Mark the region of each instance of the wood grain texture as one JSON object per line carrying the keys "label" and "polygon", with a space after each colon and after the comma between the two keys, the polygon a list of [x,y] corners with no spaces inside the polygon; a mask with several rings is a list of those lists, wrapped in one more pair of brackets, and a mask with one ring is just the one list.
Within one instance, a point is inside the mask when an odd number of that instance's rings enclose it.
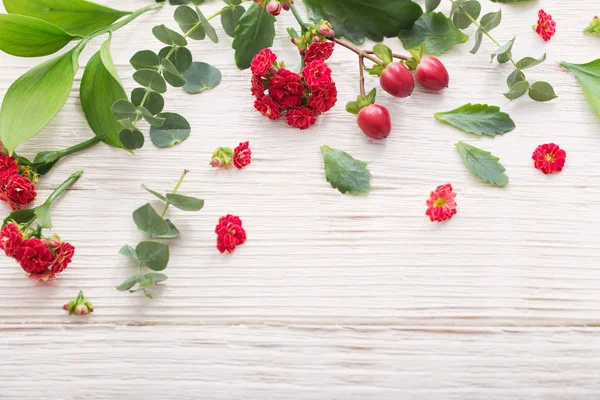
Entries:
{"label": "wood grain texture", "polygon": [[[600,153],[600,122],[573,76],[555,63],[559,61],[586,62],[599,57],[600,38],[583,35],[582,30],[599,11],[595,1],[563,2],[544,0],[511,6],[482,1],[485,13],[502,7],[504,23],[493,33],[502,43],[517,35],[514,57],[548,55],[548,62],[528,72],[531,80],[547,80],[555,86],[559,98],[543,105],[524,98],[511,103],[502,96],[510,66],[488,63],[494,45],[485,40],[478,56],[468,54],[473,39],[442,56],[451,76],[451,86],[441,94],[418,90],[407,100],[395,100],[381,93],[378,100],[392,112],[394,130],[387,140],[375,143],[362,135],[343,105],[358,94],[356,57],[340,48],[330,61],[339,92],[339,104],[310,130],[301,132],[260,116],[252,107],[248,72],[235,68],[230,39],[218,28],[221,43],[191,42],[195,60],[211,63],[223,71],[223,84],[208,93],[192,96],[174,88],[168,91],[166,109],[184,114],[194,128],[189,140],[177,148],[160,150],[148,143],[135,157],[103,145],[64,161],[39,183],[39,199],[43,199],[70,173],[83,168],[86,174],[53,209],[54,231],[77,247],[76,259],[67,272],[52,284],[31,283],[11,260],[0,258],[0,398],[5,399],[143,399],[597,399],[600,395],[600,259],[598,211],[600,204],[600,179],[596,155]],[[205,209],[195,215],[173,210],[168,212],[183,234],[172,245],[168,281],[157,292],[154,300],[118,292],[113,288],[136,269],[117,253],[122,244],[135,244],[143,238],[131,220],[131,212],[153,198],[138,186],[143,183],[162,191],[170,190],[184,168],[192,169],[180,190],[206,199]],[[470,136],[434,120],[433,113],[453,109],[467,102],[498,105],[516,121],[516,130],[493,139]],[[366,197],[343,196],[326,184],[319,147],[325,143],[370,163],[373,191]],[[152,26],[164,23],[175,29],[171,7],[143,16],[113,36],[113,57],[128,93],[135,87],[128,59],[139,49],[159,50],[162,46],[151,35]],[[39,135],[18,149],[25,155],[75,144],[92,135],[81,110],[78,90],[83,66],[67,104],[55,120]],[[486,186],[468,173],[453,145],[460,140],[487,150],[500,157],[512,182],[504,189]],[[458,194],[458,215],[448,224],[431,224],[424,214],[426,197],[437,185],[451,182]],[[242,216],[250,240],[230,256],[216,252],[214,228],[219,216],[229,213]],[[207,166],[211,152],[220,145],[233,145],[250,139],[254,163],[244,171],[216,171]],[[532,167],[531,154],[537,145],[555,141],[568,151],[567,165],[561,174],[546,177]],[[40,61],[0,55],[0,97],[17,77]],[[294,21],[287,12],[278,19],[274,50],[293,69],[300,63],[284,32]],[[61,307],[82,289],[98,309],[90,318],[67,317]],[[541,7],[556,18],[558,34],[547,44],[530,30]],[[132,10],[148,4],[151,0],[103,0],[98,3]],[[92,41],[81,57],[82,67],[102,41]],[[209,14],[221,7],[218,1],[204,6]],[[387,39],[386,44],[401,49],[398,39]],[[367,77],[369,88],[378,83]]]}

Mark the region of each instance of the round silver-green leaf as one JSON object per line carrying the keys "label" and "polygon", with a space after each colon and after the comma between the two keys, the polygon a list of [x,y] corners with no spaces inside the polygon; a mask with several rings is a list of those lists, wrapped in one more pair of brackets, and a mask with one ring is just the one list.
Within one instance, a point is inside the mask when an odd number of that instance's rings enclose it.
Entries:
{"label": "round silver-green leaf", "polygon": [[184,76],[187,82],[184,86],[184,89],[190,93],[198,93],[212,89],[219,85],[221,81],[222,75],[219,69],[209,64],[201,62],[194,62],[185,73]]}
{"label": "round silver-green leaf", "polygon": [[187,139],[191,132],[190,124],[185,118],[178,114],[172,113],[162,113],[157,116],[166,119],[162,127],[151,127],[150,132],[150,136],[152,141],[155,146],[162,148],[172,147],[181,143]]}

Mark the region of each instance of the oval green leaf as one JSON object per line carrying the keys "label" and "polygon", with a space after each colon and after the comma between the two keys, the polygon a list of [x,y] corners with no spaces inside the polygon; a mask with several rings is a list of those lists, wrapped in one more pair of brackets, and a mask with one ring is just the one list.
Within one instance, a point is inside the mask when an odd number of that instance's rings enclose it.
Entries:
{"label": "oval green leaf", "polygon": [[548,82],[539,81],[532,84],[529,89],[529,97],[535,101],[541,102],[545,102],[550,101],[558,97],[555,93],[553,88]]}
{"label": "oval green leaf", "polygon": [[131,150],[136,150],[142,148],[144,144],[145,140],[144,136],[139,130],[133,129],[134,130],[129,129],[125,129],[120,132],[119,138],[124,147],[125,148]]}
{"label": "oval green leaf", "polygon": [[0,14],[0,50],[8,54],[21,57],[38,57],[53,54],[68,44],[75,36],[70,35],[54,25],[42,20],[26,16],[10,14]]}
{"label": "oval green leaf", "polygon": [[204,200],[188,196],[178,194],[168,193],[166,196],[167,201],[172,205],[177,208],[184,211],[198,211],[202,209],[204,205]]}
{"label": "oval green leaf", "polygon": [[477,20],[480,14],[481,10],[481,5],[478,1],[474,0],[464,1],[460,3],[456,7],[455,11],[452,17],[455,26],[460,29],[465,29],[469,27],[472,23],[472,19]]}
{"label": "oval green leaf", "polygon": [[249,7],[247,12],[240,18],[239,23],[235,31],[235,38],[231,46],[235,49],[235,60],[236,64],[239,69],[246,69],[250,67],[253,57],[263,49],[272,46],[275,35],[275,25],[276,18],[267,13],[264,7],[260,7],[255,3]]}
{"label": "oval green leaf", "polygon": [[331,184],[332,187],[338,189],[341,193],[360,194],[364,194],[370,192],[371,188],[370,180],[371,174],[367,167],[367,163],[359,160],[355,159],[347,153],[325,145],[320,148],[324,159],[324,163],[327,181]]}
{"label": "oval green leaf", "polygon": [[133,212],[133,220],[140,231],[146,234],[151,238],[153,238],[169,233],[170,228],[167,222],[162,218],[158,214],[150,204],[146,204]]}
{"label": "oval green leaf", "polygon": [[167,59],[165,58],[161,60],[161,64],[163,68],[163,75],[165,79],[171,86],[176,87],[182,87],[186,84],[186,80],[183,76],[172,63]]}
{"label": "oval green leaf", "polygon": [[136,247],[136,253],[141,263],[147,267],[155,271],[162,271],[167,267],[169,259],[169,249],[167,245],[160,243],[148,241],[139,243]]}
{"label": "oval green leaf", "polygon": [[198,15],[191,7],[187,6],[180,6],[175,10],[174,18],[177,23],[182,31],[190,38],[196,40],[202,40],[206,37],[206,33]]}
{"label": "oval green leaf", "polygon": [[485,104],[474,104],[468,103],[458,108],[447,112],[434,113],[434,115],[437,120],[448,124],[464,132],[480,135],[494,136],[512,131],[516,126],[514,122],[507,113],[501,112],[499,107]]}
{"label": "oval green leaf", "polygon": [[150,69],[140,69],[134,73],[133,78],[136,82],[143,86],[159,93],[166,93],[167,89],[166,83],[163,77],[157,71]]}
{"label": "oval green leaf", "polygon": [[161,59],[166,58],[170,53],[169,59],[181,74],[185,73],[192,63],[193,58],[190,50],[185,47],[176,47],[174,48],[169,46],[164,48],[159,52],[159,56]]}
{"label": "oval green leaf", "polygon": [[162,148],[172,147],[181,143],[188,138],[191,132],[190,124],[188,122],[185,118],[178,114],[172,113],[161,113],[157,116],[166,119],[162,127],[151,127],[150,132],[150,136],[152,141],[155,146]]}
{"label": "oval green leaf", "polygon": [[163,118],[157,117],[151,114],[150,111],[145,108],[139,105],[138,110],[142,116],[151,126],[160,127],[164,124],[165,119]]}
{"label": "oval green leaf", "polygon": [[137,51],[130,60],[130,64],[137,70],[144,69],[150,69],[157,70],[160,66],[160,61],[159,56],[152,51],[148,50]]}
{"label": "oval green leaf", "polygon": [[176,45],[177,46],[187,46],[187,41],[183,36],[176,32],[168,28],[164,25],[155,26],[152,30],[152,32],[157,39],[162,42],[168,45],[172,46]]}
{"label": "oval green leaf", "polygon": [[206,90],[209,90],[214,88],[220,84],[222,76],[221,71],[209,64],[201,62],[194,62],[185,73],[184,76],[187,82],[184,86],[185,90],[190,93],[200,93]]}
{"label": "oval green leaf", "polygon": [[206,18],[198,7],[195,7],[197,13],[201,21],[207,36],[209,37],[209,39],[215,43],[218,43],[218,37],[215,29],[214,28]]}
{"label": "oval green leaf", "polygon": [[223,28],[227,35],[231,37],[235,38],[235,30],[239,23],[239,21],[246,11],[244,7],[238,5],[232,8],[229,8],[221,14],[221,23]]}
{"label": "oval green leaf", "polygon": [[509,92],[504,94],[505,97],[512,101],[513,100],[522,97],[528,91],[529,87],[529,82],[525,81],[520,81],[515,83],[512,87]]}
{"label": "oval green leaf", "polygon": [[133,121],[139,116],[139,112],[136,106],[132,103],[125,99],[122,99],[115,102],[112,106],[112,111],[115,116],[120,120],[128,119]]}
{"label": "oval green leaf", "polygon": [[135,88],[131,94],[131,101],[136,107],[141,106],[143,101],[143,106],[153,115],[160,113],[164,107],[164,98],[160,94],[149,89],[143,88]]}
{"label": "oval green leaf", "polygon": [[509,182],[508,176],[504,174],[505,170],[502,164],[499,163],[499,158],[492,155],[491,153],[462,142],[458,142],[455,146],[463,160],[464,164],[471,173],[478,176],[483,182],[502,187],[506,186]]}

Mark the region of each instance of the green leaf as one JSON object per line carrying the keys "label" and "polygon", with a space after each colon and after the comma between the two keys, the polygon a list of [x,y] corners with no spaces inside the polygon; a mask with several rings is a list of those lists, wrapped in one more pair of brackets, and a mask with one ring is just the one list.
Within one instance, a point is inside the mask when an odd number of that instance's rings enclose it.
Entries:
{"label": "green leaf", "polygon": [[117,101],[113,104],[111,108],[114,115],[120,120],[127,119],[131,120],[135,120],[139,115],[139,111],[137,107],[132,103],[125,99],[122,99]]}
{"label": "green leaf", "polygon": [[141,187],[161,200],[165,202],[167,202],[167,201],[166,197],[159,193],[155,191],[150,189],[143,184],[142,183]]}
{"label": "green leaf", "polygon": [[163,74],[165,79],[171,86],[176,87],[181,87],[186,84],[186,80],[172,63],[168,59],[164,58],[161,62],[163,69]]}
{"label": "green leaf", "polygon": [[391,49],[383,44],[379,43],[374,46],[373,51],[375,55],[379,58],[386,64],[393,62],[393,54]]}
{"label": "green leaf", "polygon": [[6,11],[11,14],[17,14],[24,15],[44,20],[52,24],[73,35],[85,36],[95,31],[110,25],[118,19],[132,13],[117,10],[99,5],[94,3],[82,0],[3,0]]}
{"label": "green leaf", "polygon": [[69,95],[78,66],[78,53],[73,50],[47,61],[31,69],[15,81],[6,92],[0,112],[0,140],[11,155],[17,146],[33,137],[51,121],[64,105]]}
{"label": "green leaf", "polygon": [[143,86],[159,93],[166,93],[167,89],[166,83],[163,77],[157,71],[150,69],[140,69],[134,73],[133,78],[136,82]]}
{"label": "green leaf", "polygon": [[162,271],[167,267],[169,259],[169,247],[164,244],[150,241],[146,241],[138,244],[136,248],[136,253],[141,263],[147,267],[155,271]]}
{"label": "green leaf", "polygon": [[371,175],[367,167],[367,163],[353,158],[346,152],[334,149],[325,145],[320,148],[323,155],[326,175],[326,179],[330,183],[332,187],[338,189],[341,193],[360,194],[368,193],[371,189],[370,181]]}
{"label": "green leaf", "polygon": [[68,44],[75,36],[70,35],[54,25],[42,20],[26,16],[11,14],[0,14],[0,50],[12,55],[22,57],[38,57],[53,54]]}
{"label": "green leaf", "polygon": [[125,148],[131,150],[135,150],[143,147],[145,140],[144,136],[139,130],[135,129],[132,130],[128,129],[124,129],[119,133],[119,138],[121,142]]}
{"label": "green leaf", "polygon": [[155,286],[159,283],[167,280],[169,278],[165,275],[160,273],[148,273],[140,277],[140,287],[143,288],[150,288]]}
{"label": "green leaf", "polygon": [[529,89],[529,94],[530,98],[536,101],[541,102],[545,102],[550,101],[558,97],[555,93],[553,88],[548,82],[539,81],[532,84]]}
{"label": "green leaf", "polygon": [[6,217],[3,221],[3,226],[12,221],[19,225],[26,224],[35,219],[35,209],[23,209],[21,210],[14,211]]}
{"label": "green leaf", "polygon": [[471,173],[480,177],[482,181],[496,186],[503,187],[509,183],[509,178],[504,174],[505,168],[499,163],[499,159],[488,152],[462,142],[459,142],[455,145],[462,158],[466,167]]}
{"label": "green leaf", "polygon": [[134,248],[128,245],[124,245],[120,250],[119,253],[129,258],[134,261],[138,261],[139,260]]}
{"label": "green leaf", "polygon": [[188,138],[191,132],[190,126],[187,120],[179,114],[171,113],[162,113],[157,116],[166,119],[162,127],[151,127],[150,134],[151,139],[154,145],[161,148],[172,147],[179,144]]}
{"label": "green leaf", "polygon": [[471,17],[473,20],[477,20],[480,14],[481,10],[481,6],[479,2],[474,0],[460,2],[455,8],[453,4],[454,12],[450,13],[452,14],[452,19],[456,27],[460,29],[465,29],[469,27],[472,23]]}
{"label": "green leaf", "polygon": [[587,34],[592,34],[599,35],[600,37],[600,17],[596,16],[595,16],[590,23],[588,27],[585,28],[583,32]]}
{"label": "green leaf", "polygon": [[176,32],[168,28],[164,25],[155,26],[152,30],[152,32],[157,39],[162,42],[168,45],[172,46],[176,45],[177,46],[187,46],[187,41],[183,36]]}
{"label": "green leaf", "polygon": [[451,111],[435,113],[434,115],[437,120],[444,122],[464,132],[471,133],[477,135],[484,135],[493,136],[506,133],[515,129],[515,124],[508,114],[500,111],[500,108],[496,106],[489,106],[486,104],[474,104],[468,103]]}
{"label": "green leaf", "polygon": [[169,232],[167,234],[156,237],[156,239],[172,239],[177,238],[180,234],[179,230],[178,230],[172,222],[168,219],[164,220],[167,222],[170,228]]}
{"label": "green leaf", "polygon": [[478,51],[481,45],[483,37],[483,32],[480,30],[482,29],[477,29],[475,33],[475,39],[473,48],[470,51],[471,54],[476,54]]}
{"label": "green leaf", "polygon": [[486,14],[481,18],[480,23],[481,26],[485,31],[489,32],[499,26],[500,22],[501,22],[502,16],[501,10],[496,11],[498,12],[493,12]]}
{"label": "green leaf", "polygon": [[315,21],[326,20],[330,22],[337,36],[343,36],[356,43],[362,43],[366,37],[372,40],[380,42],[385,37],[397,37],[401,29],[410,29],[423,13],[421,7],[416,3],[410,0],[304,0],[310,18]]}
{"label": "green leaf", "polygon": [[150,112],[150,111],[145,108],[140,106],[141,107],[137,107],[138,110],[142,116],[151,126],[160,127],[164,124],[165,120],[164,118],[158,117],[153,116]]}
{"label": "green leaf", "polygon": [[204,200],[188,196],[178,194],[168,193],[166,196],[167,201],[172,205],[177,208],[184,211],[198,211],[202,209],[204,205]]}
{"label": "green leaf", "polygon": [[231,37],[235,38],[235,30],[239,23],[239,21],[246,11],[244,7],[238,5],[233,8],[229,8],[221,14],[221,23],[223,28],[227,35]]}
{"label": "green leaf", "polygon": [[576,64],[565,62],[560,62],[561,65],[569,70],[574,74],[582,88],[589,102],[600,116],[600,59],[595,60],[585,64]]}
{"label": "green leaf", "polygon": [[513,100],[522,97],[529,89],[529,82],[525,81],[518,81],[520,82],[516,82],[509,91],[509,92],[504,94],[505,97],[512,101]]}
{"label": "green leaf", "polygon": [[157,70],[160,66],[160,60],[158,55],[152,51],[148,50],[137,51],[130,60],[130,64],[137,70],[144,69],[148,69]]}
{"label": "green leaf", "polygon": [[[181,74],[184,74],[189,68],[192,63],[192,55],[189,49],[185,47],[176,47],[174,48],[169,46],[162,49],[159,53],[160,59],[165,58],[171,53],[169,59]],[[174,49],[172,53],[171,52],[172,49]]]}
{"label": "green leaf", "polygon": [[46,229],[51,229],[52,227],[50,208],[50,204],[43,204],[35,208],[34,212],[37,219],[38,227]]}
{"label": "green leaf", "polygon": [[202,40],[205,38],[206,34],[205,30],[195,10],[188,6],[180,6],[175,10],[174,18],[177,23],[182,31],[190,38],[196,40]]}
{"label": "green leaf", "polygon": [[186,72],[185,71],[184,77],[187,82],[184,86],[185,90],[190,93],[200,93],[206,90],[209,90],[214,88],[220,84],[222,76],[220,70],[209,64],[201,62],[194,62]]}
{"label": "green leaf", "polygon": [[405,48],[418,48],[424,43],[428,54],[441,54],[457,44],[466,42],[468,37],[455,27],[454,23],[441,12],[436,13],[425,14],[417,20],[412,29],[401,29],[399,37]]}
{"label": "green leaf", "polygon": [[213,43],[218,43],[218,37],[216,32],[214,28],[206,18],[198,7],[195,7],[197,13],[203,25],[206,34]]}
{"label": "green leaf", "polygon": [[126,279],[123,283],[116,287],[117,290],[122,291],[127,291],[129,290],[139,282],[142,276],[143,275],[138,273],[138,274]]}
{"label": "green leaf", "polygon": [[105,143],[116,148],[124,148],[119,137],[122,128],[112,111],[112,107],[118,100],[127,100],[127,95],[117,74],[110,52],[110,37],[102,46],[100,51],[92,57],[85,68],[80,87],[80,99],[83,110],[89,125],[96,135],[103,135]]}
{"label": "green leaf", "polygon": [[158,215],[158,214],[150,204],[146,204],[133,212],[133,220],[140,231],[146,234],[151,238],[163,235],[169,232],[170,229],[168,223]]}
{"label": "green leaf", "polygon": [[239,69],[246,69],[250,67],[253,57],[263,49],[272,46],[275,35],[275,25],[276,18],[267,13],[264,7],[259,7],[255,2],[249,8],[245,14],[240,18],[239,23],[235,31],[235,38],[232,44],[233,49],[235,49],[235,60],[236,64]]}
{"label": "green leaf", "polygon": [[544,55],[538,59],[537,59],[530,57],[525,57],[517,62],[517,68],[521,70],[522,70],[536,66],[542,63],[546,60],[546,53],[544,53]]}
{"label": "green leaf", "polygon": [[509,56],[511,55],[511,51],[515,41],[516,37],[514,37],[514,38],[507,42],[506,44],[499,48],[494,51],[491,56],[491,61],[493,61],[495,57],[498,61],[500,63],[505,63],[509,61]]}
{"label": "green leaf", "polygon": [[164,107],[164,98],[160,94],[149,89],[143,88],[137,88],[132,91],[131,97],[131,101],[136,107],[141,105],[142,101],[145,96],[144,106],[152,115],[156,115],[162,111]]}
{"label": "green leaf", "polygon": [[439,5],[441,1],[442,0],[425,0],[426,12],[429,13],[434,11]]}
{"label": "green leaf", "polygon": [[516,69],[508,76],[507,81],[507,85],[509,89],[513,88],[514,85],[518,82],[525,81],[525,76],[521,70],[517,69]]}

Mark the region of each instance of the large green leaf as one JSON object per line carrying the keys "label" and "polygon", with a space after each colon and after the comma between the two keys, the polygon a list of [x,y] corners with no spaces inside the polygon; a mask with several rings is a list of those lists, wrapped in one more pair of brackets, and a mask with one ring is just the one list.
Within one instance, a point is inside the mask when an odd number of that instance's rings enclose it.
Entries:
{"label": "large green leaf", "polygon": [[104,27],[110,25],[118,19],[131,13],[106,7],[90,2],[82,0],[3,0],[4,5],[7,13],[25,15],[41,19],[51,23],[72,34],[84,36]]}
{"label": "large green leaf", "polygon": [[574,64],[562,61],[560,64],[571,71],[575,76],[579,82],[589,102],[600,116],[600,59],[595,60],[585,64]]}
{"label": "large green leaf", "polygon": [[362,43],[366,37],[375,41],[382,41],[384,37],[397,37],[401,29],[410,29],[424,12],[418,4],[410,0],[305,0],[304,2],[308,10],[309,16],[316,21],[323,19],[330,22],[337,36],[343,36],[356,43]]}
{"label": "large green leaf", "polygon": [[508,114],[500,111],[500,108],[496,106],[489,106],[486,104],[473,104],[469,103],[450,111],[435,113],[434,115],[437,120],[444,122],[465,132],[477,135],[484,135],[493,136],[509,132],[515,129],[515,124]]}
{"label": "large green leaf", "polygon": [[136,247],[136,253],[140,262],[149,268],[155,271],[161,271],[166,268],[169,260],[169,249],[167,245],[156,242],[147,241],[139,243]]}
{"label": "large green leaf", "polygon": [[42,20],[26,16],[9,14],[0,14],[0,50],[12,55],[23,57],[38,57],[52,54],[61,49],[76,37],[67,33],[54,25]]}
{"label": "large green leaf", "polygon": [[171,193],[166,194],[166,198],[169,203],[175,207],[184,211],[198,211],[202,209],[204,205],[204,200],[188,196],[177,194]]}
{"label": "large green leaf", "polygon": [[110,38],[102,46],[100,50],[91,58],[87,65],[81,82],[80,93],[81,104],[87,120],[90,126],[96,135],[103,135],[105,142],[111,146],[118,148],[124,148],[119,137],[122,128],[112,111],[112,105],[119,100],[127,100],[127,95],[122,86],[114,65],[110,52]]}
{"label": "large green leaf", "polygon": [[509,178],[504,173],[505,169],[503,165],[499,163],[499,158],[492,155],[491,153],[462,142],[459,142],[455,145],[462,158],[466,167],[472,174],[476,175],[483,181],[492,185],[502,187],[506,186],[509,182]]}
{"label": "large green leaf", "polygon": [[52,120],[63,106],[69,95],[78,66],[78,52],[74,49],[64,54],[40,64],[27,72],[15,81],[6,92],[0,112],[0,140],[9,153],[13,152],[17,146],[34,136]]}
{"label": "large green leaf", "polygon": [[419,48],[424,42],[427,54],[440,54],[446,51],[456,44],[463,43],[468,40],[468,36],[457,29],[453,22],[449,19],[441,12],[425,14],[419,18],[411,29],[402,29],[399,34],[399,37],[406,49]]}
{"label": "large green leaf", "polygon": [[158,214],[150,204],[147,204],[134,211],[133,216],[134,221],[139,230],[147,235],[151,238],[155,238],[167,234],[170,230],[168,223],[162,218]]}
{"label": "large green leaf", "polygon": [[275,18],[266,12],[265,7],[260,7],[256,4],[252,4],[243,16],[240,18],[239,23],[235,31],[235,38],[231,46],[235,49],[235,62],[239,69],[246,69],[250,67],[253,57],[263,49],[272,46],[275,35]]}
{"label": "large green leaf", "polygon": [[371,189],[370,181],[371,175],[367,167],[367,163],[359,160],[355,159],[347,153],[325,145],[320,148],[323,155],[326,175],[326,179],[330,183],[332,187],[338,189],[341,193],[362,194],[368,193]]}

